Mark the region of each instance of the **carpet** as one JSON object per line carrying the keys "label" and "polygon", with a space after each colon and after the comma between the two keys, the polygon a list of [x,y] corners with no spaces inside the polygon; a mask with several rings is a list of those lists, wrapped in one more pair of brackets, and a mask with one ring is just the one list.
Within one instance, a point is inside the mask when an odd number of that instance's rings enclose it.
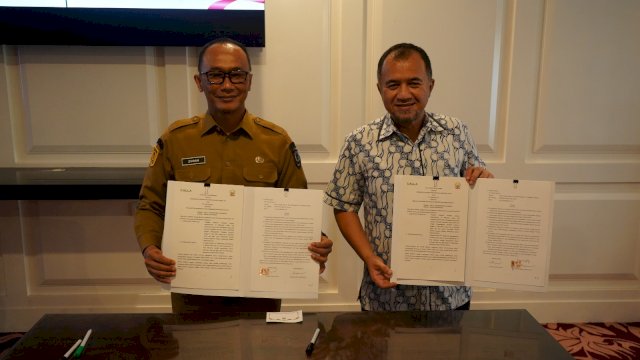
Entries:
{"label": "carpet", "polygon": [[623,359],[640,359],[640,322],[633,322],[629,323],[549,323],[541,325],[577,360]]}

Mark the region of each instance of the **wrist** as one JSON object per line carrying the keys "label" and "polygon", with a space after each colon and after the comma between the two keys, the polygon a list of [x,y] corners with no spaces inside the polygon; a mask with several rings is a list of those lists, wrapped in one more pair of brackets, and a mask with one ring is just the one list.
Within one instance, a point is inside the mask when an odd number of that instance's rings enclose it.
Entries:
{"label": "wrist", "polygon": [[372,261],[377,257],[373,252],[369,252],[371,253],[364,254],[361,257],[362,259],[365,264],[369,264]]}
{"label": "wrist", "polygon": [[159,249],[159,247],[155,245],[151,244],[153,245],[149,245],[143,249],[142,253],[143,257],[147,257],[148,252],[154,249]]}

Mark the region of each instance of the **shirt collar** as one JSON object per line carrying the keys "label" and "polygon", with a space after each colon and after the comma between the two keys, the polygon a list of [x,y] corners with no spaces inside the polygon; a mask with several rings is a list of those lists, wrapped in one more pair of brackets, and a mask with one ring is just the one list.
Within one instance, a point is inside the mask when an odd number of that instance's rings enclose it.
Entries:
{"label": "shirt collar", "polygon": [[[243,118],[237,128],[230,134],[245,134],[249,136],[249,138],[253,138],[256,130],[255,120],[255,116],[247,111],[246,110]],[[204,120],[202,124],[202,134],[203,136],[209,133],[216,132],[224,135],[224,132],[221,128],[215,121],[211,115],[207,112],[204,116]]]}
{"label": "shirt collar", "polygon": [[[428,112],[425,111],[426,117],[425,123],[422,128],[419,135],[418,139],[422,138],[425,128],[429,131],[436,132],[443,132],[451,130],[447,123],[446,119],[441,115]],[[401,134],[395,125],[388,112],[382,119],[382,124],[378,138],[378,140],[383,140],[389,137],[394,133]]]}

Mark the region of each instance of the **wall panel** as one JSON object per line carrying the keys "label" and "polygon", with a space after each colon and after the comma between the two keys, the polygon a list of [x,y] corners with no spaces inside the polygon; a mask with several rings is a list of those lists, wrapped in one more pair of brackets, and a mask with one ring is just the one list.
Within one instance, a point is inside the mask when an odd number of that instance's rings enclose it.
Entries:
{"label": "wall panel", "polygon": [[[398,42],[412,42],[424,47],[432,58],[436,87],[427,109],[456,116],[468,123],[490,169],[499,177],[557,181],[549,291],[538,293],[476,288],[472,308],[526,308],[540,321],[640,321],[640,123],[638,62],[640,49],[636,39],[640,24],[640,4],[632,0],[533,0],[529,1],[417,0],[315,0],[309,1],[269,0],[267,7],[267,47],[248,49],[253,61],[254,82],[247,104],[250,111],[285,127],[299,147],[311,188],[324,189],[346,134],[385,113],[375,86],[377,59],[388,46]],[[170,122],[206,111],[206,103],[193,82],[197,61],[196,48],[1,46],[0,56],[0,167],[147,166],[151,145]],[[132,200],[112,201],[91,200],[66,202],[32,201],[0,201],[0,330],[27,330],[44,312],[170,312],[169,296],[146,274],[132,230]],[[286,300],[283,305],[286,310],[358,310],[357,293],[363,264],[340,235],[329,207],[324,207],[324,229],[335,242],[318,300]]]}
{"label": "wall panel", "polygon": [[[595,0],[585,1],[570,0],[566,1],[550,1],[546,2],[542,62],[540,75],[539,106],[536,121],[535,152],[587,154],[602,153],[613,159],[620,153],[640,155],[640,123],[637,119],[640,112],[640,74],[637,70],[637,65],[640,61],[640,44],[634,36],[624,36],[640,33],[640,5],[634,1],[617,1],[613,7],[609,2]],[[575,11],[579,7],[589,11]]]}
{"label": "wall panel", "polygon": [[21,94],[25,117],[15,126],[21,126],[25,149],[17,149],[25,152],[24,157],[34,153],[74,153],[147,152],[149,134],[148,123],[156,121],[154,108],[159,105],[156,92],[157,86],[151,86],[148,76],[156,76],[155,71],[146,71],[154,66],[154,54],[147,54],[144,47],[19,46],[17,50],[20,61],[20,71],[21,89],[13,89]]}

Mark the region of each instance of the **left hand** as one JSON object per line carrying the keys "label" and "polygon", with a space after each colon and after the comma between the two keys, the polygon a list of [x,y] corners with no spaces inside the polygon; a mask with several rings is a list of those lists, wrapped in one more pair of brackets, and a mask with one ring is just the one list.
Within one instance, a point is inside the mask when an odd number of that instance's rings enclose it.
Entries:
{"label": "left hand", "polygon": [[324,235],[322,235],[320,241],[321,242],[313,242],[309,244],[308,249],[311,253],[311,258],[315,261],[319,263],[320,267],[319,273],[323,273],[326,267],[325,263],[327,262],[328,256],[332,252],[333,241]]}
{"label": "left hand", "polygon": [[471,167],[466,169],[465,172],[464,176],[469,185],[471,185],[471,186],[475,184],[477,179],[480,178],[494,178],[494,176],[490,171],[485,168],[475,166],[477,167]]}

